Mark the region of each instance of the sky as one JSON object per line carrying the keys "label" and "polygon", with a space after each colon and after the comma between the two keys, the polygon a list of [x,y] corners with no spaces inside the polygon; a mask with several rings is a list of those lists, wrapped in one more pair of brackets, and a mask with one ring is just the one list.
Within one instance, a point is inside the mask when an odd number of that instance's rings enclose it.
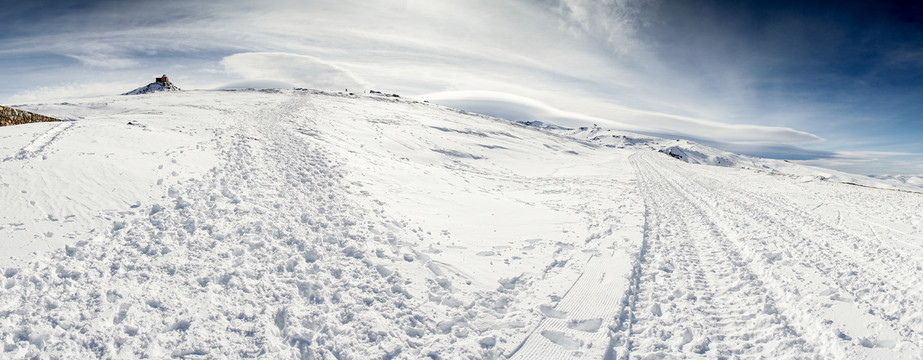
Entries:
{"label": "sky", "polygon": [[128,92],[165,73],[181,89],[263,86],[359,91],[374,89],[516,120],[538,120],[566,126],[599,126],[691,140],[742,154],[785,159],[862,174],[923,174],[923,14],[923,4],[913,1],[525,0],[440,0],[194,1],[20,1],[0,0],[0,74],[0,104],[12,105]]}

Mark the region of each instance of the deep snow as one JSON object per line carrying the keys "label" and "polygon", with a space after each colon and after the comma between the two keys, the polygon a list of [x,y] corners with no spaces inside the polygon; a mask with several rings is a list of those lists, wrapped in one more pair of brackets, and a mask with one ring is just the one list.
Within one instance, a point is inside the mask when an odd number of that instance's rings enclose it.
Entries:
{"label": "deep snow", "polygon": [[0,265],[0,332],[4,357],[127,358],[147,357],[388,358],[550,358],[741,357],[922,358],[923,196],[913,184],[872,179],[784,162],[737,156],[691,143],[592,128],[574,130],[505,121],[405,99],[318,92],[265,90],[261,91],[192,91],[26,105],[22,108],[76,120],[0,128]]}

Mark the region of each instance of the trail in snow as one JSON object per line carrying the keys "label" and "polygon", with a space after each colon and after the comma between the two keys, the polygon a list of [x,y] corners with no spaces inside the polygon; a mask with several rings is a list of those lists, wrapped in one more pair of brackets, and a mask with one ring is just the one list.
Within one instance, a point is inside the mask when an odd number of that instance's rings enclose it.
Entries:
{"label": "trail in snow", "polygon": [[[188,123],[163,122],[158,112],[143,120],[149,128],[129,127],[126,131],[159,134],[167,124],[206,141],[195,146],[216,153],[216,167],[192,178],[183,177],[163,189],[164,197],[147,202],[126,203],[124,210],[107,212],[108,226],[80,234],[66,248],[36,258],[28,267],[5,267],[0,295],[0,333],[7,356],[28,357],[43,354],[67,357],[304,357],[338,358],[504,357],[542,320],[538,304],[566,307],[574,315],[569,329],[581,333],[576,353],[605,351],[608,315],[618,310],[594,301],[581,304],[579,295],[597,292],[597,299],[621,299],[619,266],[602,272],[596,260],[588,266],[590,276],[579,277],[583,265],[596,254],[616,262],[621,251],[630,251],[640,232],[630,221],[617,228],[608,220],[636,218],[639,202],[624,198],[603,207],[586,207],[581,196],[606,195],[616,185],[609,176],[583,182],[586,188],[567,185],[580,179],[516,175],[502,169],[502,161],[481,168],[461,162],[487,159],[456,159],[443,153],[423,152],[426,162],[408,162],[403,154],[375,151],[364,118],[390,126],[374,128],[382,136],[413,145],[446,131],[418,125],[419,119],[453,125],[470,123],[470,117],[439,109],[427,109],[409,120],[402,112],[389,113],[372,107],[353,113],[341,122],[336,118],[338,101],[376,104],[376,100],[339,98],[316,94],[212,93],[198,97],[162,96],[118,101],[149,101],[152,107],[198,115]],[[425,194],[397,199],[429,199],[431,192],[455,188],[436,186],[439,180],[469,183],[478,207],[474,212],[526,209],[541,220],[576,212],[578,220],[591,222],[588,229],[572,228],[568,221],[553,226],[563,230],[535,238],[517,228],[500,226],[518,219],[498,218],[492,226],[503,231],[488,238],[466,234],[491,234],[464,218],[472,207],[434,208],[463,218],[452,222],[467,227],[444,231],[387,203],[395,199],[372,188],[368,178],[396,182],[401,190]],[[501,159],[506,149],[533,145],[526,137],[535,131],[476,117],[476,120],[498,128],[489,132],[492,139],[460,131],[438,143],[446,149],[472,137],[480,144],[503,143],[490,157]],[[586,280],[597,277],[614,285],[602,295]],[[417,171],[424,180],[410,183],[396,176],[409,169]],[[139,120],[129,111],[110,120],[123,128],[125,119]],[[572,154],[561,151],[556,161],[572,166]],[[502,186],[514,196],[511,200],[495,195]],[[506,164],[521,166],[520,155],[513,154]],[[471,252],[479,261],[450,254]],[[359,132],[342,134],[342,128],[356,126]],[[89,131],[101,128],[91,122],[80,127]],[[537,221],[525,216],[517,221],[530,225]],[[381,102],[382,109],[407,105]],[[406,147],[408,153],[421,154],[420,147]],[[114,105],[99,111],[123,111]],[[381,170],[375,164],[401,167]],[[426,131],[406,137],[407,131]]]}
{"label": "trail in snow", "polygon": [[236,113],[227,118],[238,128],[215,133],[215,141],[221,150],[221,164],[199,180],[184,181],[169,189],[168,199],[124,213],[111,225],[111,234],[80,242],[26,269],[6,269],[1,320],[6,351],[14,357],[49,355],[72,357],[269,356],[286,358],[308,356],[371,358],[398,355],[409,344],[426,345],[410,339],[432,332],[434,324],[418,316],[399,273],[371,265],[366,248],[396,239],[382,216],[351,205],[349,185],[344,183],[336,162],[319,148],[280,125],[290,114],[264,110]]}
{"label": "trail in snow", "polygon": [[[643,202],[637,188],[604,183],[597,185],[611,190],[591,197],[611,207],[608,211],[597,212],[587,208],[588,216],[593,221],[591,227],[595,230],[580,246],[591,256],[575,266],[580,272],[576,279],[557,302],[539,307],[543,318],[521,345],[512,354],[511,359],[536,359],[584,357],[601,358],[610,352],[611,338],[609,329],[617,326],[616,321],[622,311],[632,267],[632,254],[640,251],[642,228],[640,215]],[[620,168],[628,168],[627,157],[622,156],[616,164]],[[633,182],[637,181],[630,175],[618,180]]]}
{"label": "trail in snow", "polygon": [[[655,225],[648,241],[652,241],[651,257],[639,297],[650,302],[641,301],[634,311],[636,316],[632,354],[665,354],[702,353],[720,356],[770,352],[774,356],[789,356],[804,352],[836,357],[913,357],[921,355],[919,344],[923,324],[920,320],[919,278],[913,275],[920,257],[894,252],[888,244],[849,234],[827,224],[801,209],[801,205],[771,193],[753,191],[714,177],[715,168],[676,166],[659,157],[643,154],[633,159],[649,190],[651,220]],[[676,327],[662,333],[662,345],[649,324],[657,325],[665,308],[678,313],[667,318],[689,319],[680,323],[692,328],[690,333]],[[705,271],[686,275],[686,282],[673,280],[690,264],[703,263]],[[719,291],[703,296],[694,293],[703,285],[713,284],[717,281]],[[659,252],[656,245],[665,239],[671,240]],[[727,259],[713,262],[716,253]],[[697,320],[706,324],[697,333]],[[699,247],[695,252],[684,251],[691,246]]]}
{"label": "trail in snow", "polygon": [[639,173],[649,213],[646,237],[649,244],[649,254],[644,260],[641,282],[627,351],[642,356],[677,357],[695,355],[712,357],[753,356],[789,357],[808,356],[811,350],[789,325],[787,319],[778,313],[774,300],[762,283],[747,267],[735,246],[716,226],[711,218],[692,203],[674,177],[660,173],[648,164],[640,164],[635,158],[634,167]]}
{"label": "trail in snow", "polygon": [[1,161],[22,160],[40,155],[48,146],[64,132],[73,126],[73,122],[63,122],[53,127],[47,131],[38,135],[34,140],[14,154],[11,154]]}

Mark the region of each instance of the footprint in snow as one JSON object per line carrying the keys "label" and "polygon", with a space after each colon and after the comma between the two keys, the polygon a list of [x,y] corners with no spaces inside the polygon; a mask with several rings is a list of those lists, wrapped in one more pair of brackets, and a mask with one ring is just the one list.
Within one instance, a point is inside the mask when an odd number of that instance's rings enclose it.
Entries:
{"label": "footprint in snow", "polygon": [[541,335],[546,338],[553,343],[561,346],[568,350],[576,350],[583,346],[583,342],[577,339],[570,338],[565,333],[558,331],[546,330],[541,332]]}
{"label": "footprint in snow", "polygon": [[539,308],[542,313],[547,317],[553,318],[562,319],[566,318],[568,314],[567,312],[561,311],[554,309],[554,306],[548,305],[541,305]]}
{"label": "footprint in snow", "polygon": [[568,328],[581,331],[590,332],[596,332],[600,327],[602,323],[602,319],[598,318],[593,319],[579,320],[572,320],[568,322]]}

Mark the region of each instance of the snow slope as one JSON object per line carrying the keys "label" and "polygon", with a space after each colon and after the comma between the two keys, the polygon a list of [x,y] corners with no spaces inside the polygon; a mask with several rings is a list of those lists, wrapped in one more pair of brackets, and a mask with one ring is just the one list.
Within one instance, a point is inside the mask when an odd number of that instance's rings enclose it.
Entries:
{"label": "snow slope", "polygon": [[319,92],[266,90],[262,91],[196,91],[88,99],[78,103],[34,104],[23,107],[77,120],[60,124],[34,124],[0,129],[0,250],[0,335],[3,357],[128,358],[146,357],[387,358],[605,358],[722,357],[923,358],[923,313],[920,309],[923,256],[923,194],[855,186],[809,176],[783,175],[773,169],[707,166],[680,161],[659,151],[671,141],[628,134],[604,140],[569,130],[529,126],[404,99]]}

